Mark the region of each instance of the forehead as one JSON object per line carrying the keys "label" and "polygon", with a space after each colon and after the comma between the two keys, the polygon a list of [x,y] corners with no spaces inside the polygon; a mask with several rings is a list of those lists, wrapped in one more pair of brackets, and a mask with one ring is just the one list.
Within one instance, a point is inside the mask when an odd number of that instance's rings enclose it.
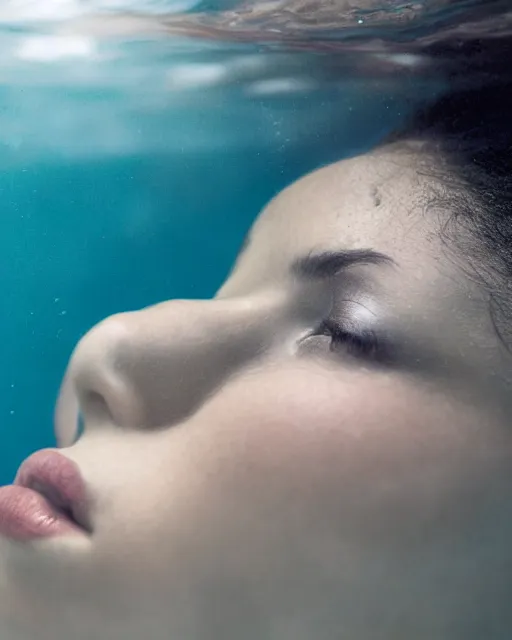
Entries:
{"label": "forehead", "polygon": [[432,221],[422,214],[422,205],[428,180],[414,169],[414,157],[410,152],[394,150],[376,152],[330,165],[307,176],[286,189],[269,204],[253,227],[248,244],[233,273],[234,279],[247,278],[271,270],[275,276],[287,270],[294,261],[312,252],[345,249],[372,249],[389,255],[401,266],[418,263],[419,256],[431,257],[438,251],[431,241]]}

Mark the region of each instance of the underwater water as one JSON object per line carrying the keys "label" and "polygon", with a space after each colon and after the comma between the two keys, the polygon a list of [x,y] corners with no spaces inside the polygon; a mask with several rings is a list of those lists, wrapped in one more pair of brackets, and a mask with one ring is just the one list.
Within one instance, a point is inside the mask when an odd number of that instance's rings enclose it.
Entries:
{"label": "underwater water", "polygon": [[3,0],[0,7],[1,84],[0,89],[0,282],[2,289],[0,395],[0,485],[11,480],[22,459],[38,448],[54,445],[52,410],[65,365],[76,342],[94,324],[111,313],[142,307],[171,297],[210,297],[222,282],[255,215],[275,193],[307,171],[373,145],[404,117],[416,101],[442,89],[446,81],[428,55],[441,39],[445,44],[445,68],[458,55],[467,55],[463,40],[477,30],[498,35],[509,30],[507,2],[354,0],[320,3],[285,1],[250,2],[174,0]]}

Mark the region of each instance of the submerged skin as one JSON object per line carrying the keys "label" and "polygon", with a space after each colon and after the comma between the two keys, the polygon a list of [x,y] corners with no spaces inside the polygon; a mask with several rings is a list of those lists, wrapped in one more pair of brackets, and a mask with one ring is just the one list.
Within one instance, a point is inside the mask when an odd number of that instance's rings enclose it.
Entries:
{"label": "submerged skin", "polygon": [[[0,539],[0,637],[10,640],[328,640],[488,640],[509,638],[512,630],[510,607],[512,510],[511,362],[493,329],[486,297],[437,234],[444,212],[425,211],[425,198],[436,184],[416,167],[422,156],[420,148],[392,147],[320,169],[284,191],[264,210],[231,274],[212,301],[173,301],[106,319],[81,340],[70,362],[66,382],[77,392],[86,425],[81,439],[61,452],[78,463],[88,487],[94,533],[90,539],[58,539],[21,545]],[[293,263],[316,252],[370,248],[390,256],[392,263],[356,265],[325,279],[296,272]],[[388,345],[384,352],[359,353],[318,330],[326,320],[349,331],[371,329]]]}

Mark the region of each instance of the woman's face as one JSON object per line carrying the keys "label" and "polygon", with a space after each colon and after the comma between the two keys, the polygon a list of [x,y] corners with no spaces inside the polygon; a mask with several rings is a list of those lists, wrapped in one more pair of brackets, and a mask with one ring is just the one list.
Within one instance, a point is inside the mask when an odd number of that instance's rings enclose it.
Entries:
{"label": "woman's face", "polygon": [[425,211],[426,194],[433,181],[414,169],[414,151],[384,150],[320,169],[283,192],[263,212],[229,278],[212,301],[170,301],[105,320],[81,340],[70,362],[60,419],[67,414],[70,390],[77,391],[84,423],[83,436],[61,453],[77,463],[87,487],[91,536],[58,537],[26,543],[0,539],[0,635],[7,640],[176,640],[361,640],[509,638],[512,626],[509,602],[512,522],[512,437],[507,420],[510,366],[495,335],[487,301],[439,238],[440,212]]}

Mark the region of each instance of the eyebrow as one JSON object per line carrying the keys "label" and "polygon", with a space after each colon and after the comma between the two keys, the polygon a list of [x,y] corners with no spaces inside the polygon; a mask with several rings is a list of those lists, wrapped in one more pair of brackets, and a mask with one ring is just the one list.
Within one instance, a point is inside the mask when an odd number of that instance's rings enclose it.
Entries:
{"label": "eyebrow", "polygon": [[326,279],[337,275],[350,267],[358,265],[393,265],[397,266],[397,264],[389,255],[370,249],[343,249],[345,250],[327,251],[316,253],[312,253],[295,261],[292,266],[292,272],[304,279]]}

